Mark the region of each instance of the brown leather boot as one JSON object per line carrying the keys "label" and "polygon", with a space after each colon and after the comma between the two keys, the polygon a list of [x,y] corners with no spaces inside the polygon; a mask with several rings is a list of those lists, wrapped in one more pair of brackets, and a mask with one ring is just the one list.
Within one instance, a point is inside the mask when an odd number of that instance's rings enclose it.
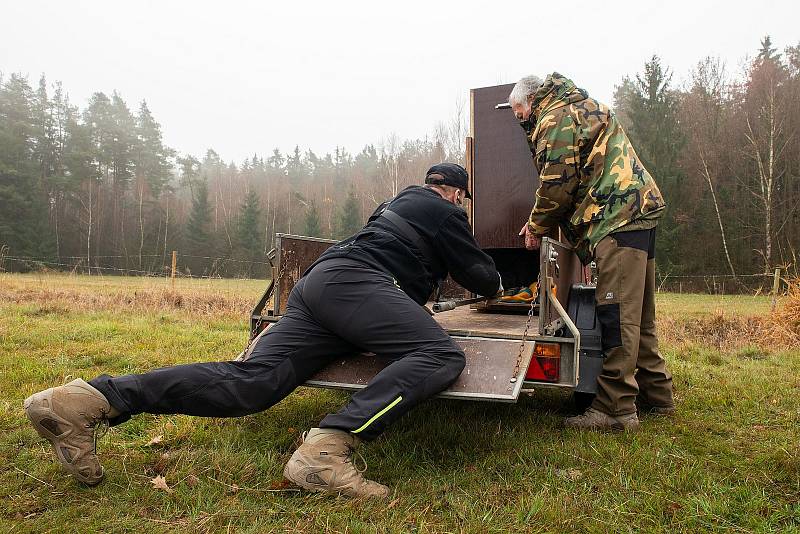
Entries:
{"label": "brown leather boot", "polygon": [[313,428],[303,435],[303,443],[294,453],[284,469],[284,476],[290,481],[307,490],[339,493],[356,498],[367,498],[371,497],[385,499],[389,494],[389,488],[376,482],[365,479],[353,463],[353,454],[359,440],[351,433],[335,429]]}
{"label": "brown leather boot", "polygon": [[618,416],[611,416],[600,411],[590,407],[583,414],[565,419],[565,427],[583,430],[597,430],[618,432],[638,430],[639,425],[639,421],[636,413],[629,414]]}
{"label": "brown leather boot", "polygon": [[24,402],[24,408],[29,419],[39,435],[50,441],[60,463],[78,480],[89,485],[95,485],[103,479],[104,471],[96,455],[95,430],[97,425],[112,417],[119,415],[118,411],[111,407],[104,395],[83,380],[77,379],[62,386],[48,389],[28,397]]}

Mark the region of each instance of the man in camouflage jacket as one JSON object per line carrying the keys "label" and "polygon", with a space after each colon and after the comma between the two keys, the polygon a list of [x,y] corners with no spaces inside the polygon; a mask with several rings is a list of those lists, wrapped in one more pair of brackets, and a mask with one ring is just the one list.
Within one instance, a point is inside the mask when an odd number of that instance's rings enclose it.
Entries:
{"label": "man in camouflage jacket", "polygon": [[643,166],[616,116],[607,106],[591,98],[572,81],[554,72],[543,83],[536,77],[526,77],[516,84],[508,100],[526,133],[540,181],[531,215],[521,232],[529,249],[538,249],[541,237],[560,227],[584,263],[594,260],[597,266],[597,314],[602,326],[602,342],[605,358],[602,372],[598,379],[598,392],[590,408],[583,414],[566,420],[566,426],[591,429],[634,430],[639,426],[637,411],[664,414],[673,414],[672,379],[659,352],[655,326],[655,228],[666,204],[653,178]]}

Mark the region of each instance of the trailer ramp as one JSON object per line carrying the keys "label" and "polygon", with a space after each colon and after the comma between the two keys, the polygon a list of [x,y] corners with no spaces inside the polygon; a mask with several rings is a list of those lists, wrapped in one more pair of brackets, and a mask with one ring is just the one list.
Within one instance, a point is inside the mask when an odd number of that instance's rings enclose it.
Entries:
{"label": "trailer ramp", "polygon": [[[506,402],[515,402],[519,396],[523,381],[530,362],[534,346],[534,341],[525,341],[520,355],[521,340],[512,339],[494,339],[479,337],[469,337],[453,335],[453,338],[465,352],[466,366],[456,382],[438,396],[444,398]],[[339,359],[333,362],[305,383],[311,386],[355,391],[364,388],[375,375],[391,363],[390,359],[372,354],[361,354],[355,356]]]}

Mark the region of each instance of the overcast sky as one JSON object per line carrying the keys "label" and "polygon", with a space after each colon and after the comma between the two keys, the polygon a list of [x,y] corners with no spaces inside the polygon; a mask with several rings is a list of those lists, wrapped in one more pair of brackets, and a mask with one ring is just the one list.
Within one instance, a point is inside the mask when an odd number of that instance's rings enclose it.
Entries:
{"label": "overcast sky", "polygon": [[512,82],[529,73],[543,75],[556,69],[610,105],[614,87],[626,75],[635,74],[652,54],[659,54],[681,81],[697,61],[707,55],[722,56],[731,71],[740,71],[743,57],[756,53],[761,38],[769,33],[778,49],[800,42],[800,1],[662,1],[568,2],[397,2],[143,1],[4,1],[0,14],[0,72],[28,74],[33,85],[44,72],[50,81],[61,80],[73,103],[83,108],[92,91],[119,91],[134,112],[143,98],[162,125],[166,142],[180,152],[201,155],[211,146],[227,161],[240,161],[256,152],[267,156],[276,145],[285,151],[297,144],[323,154],[338,144],[353,152],[394,132],[402,138],[418,138],[430,133],[437,122],[453,116],[457,101],[468,102],[469,88]]}

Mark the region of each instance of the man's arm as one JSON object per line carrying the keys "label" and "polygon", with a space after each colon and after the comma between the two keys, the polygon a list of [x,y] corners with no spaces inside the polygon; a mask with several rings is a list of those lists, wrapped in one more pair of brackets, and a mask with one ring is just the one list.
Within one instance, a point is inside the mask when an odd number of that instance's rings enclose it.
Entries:
{"label": "man's arm", "polygon": [[529,218],[528,227],[533,234],[541,236],[546,234],[570,213],[573,207],[574,197],[580,183],[578,168],[580,164],[579,150],[577,138],[577,127],[571,115],[565,113],[558,123],[554,123],[539,132],[539,141],[533,146],[540,147],[544,139],[544,146],[533,156],[539,170],[540,185],[536,192],[536,201]]}
{"label": "man's arm", "polygon": [[481,250],[474,238],[465,211],[450,216],[441,227],[435,238],[435,245],[438,249],[448,271],[454,280],[463,287],[480,295],[487,296],[495,295],[501,288],[500,276],[492,258]]}

